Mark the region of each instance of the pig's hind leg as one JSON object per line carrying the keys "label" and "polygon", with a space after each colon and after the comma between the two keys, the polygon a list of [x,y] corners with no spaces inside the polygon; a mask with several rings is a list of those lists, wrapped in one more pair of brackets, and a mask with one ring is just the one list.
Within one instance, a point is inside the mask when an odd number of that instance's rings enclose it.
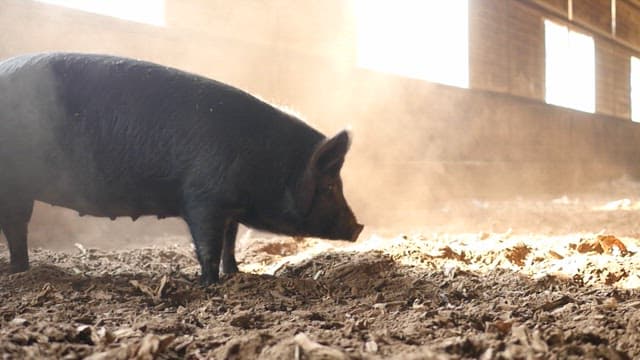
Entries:
{"label": "pig's hind leg", "polygon": [[28,224],[32,215],[33,205],[33,200],[16,201],[0,202],[0,225],[9,245],[10,257],[10,271],[13,273],[26,271],[29,267],[29,263],[27,241]]}
{"label": "pig's hind leg", "polygon": [[230,274],[239,272],[235,256],[235,244],[237,235],[238,227],[238,223],[234,221],[230,221],[227,225],[225,233],[224,238],[222,253],[222,272],[226,274]]}

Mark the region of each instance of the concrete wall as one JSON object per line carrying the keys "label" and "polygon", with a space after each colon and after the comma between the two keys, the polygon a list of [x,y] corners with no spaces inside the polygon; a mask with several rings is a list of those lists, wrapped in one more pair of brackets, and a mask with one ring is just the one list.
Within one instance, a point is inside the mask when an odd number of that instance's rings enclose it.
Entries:
{"label": "concrete wall", "polygon": [[[203,74],[236,85],[275,103],[293,108],[325,133],[334,133],[349,123],[357,136],[345,169],[346,189],[357,211],[369,223],[384,223],[386,213],[427,207],[443,197],[459,196],[479,197],[510,196],[549,192],[560,194],[600,180],[640,174],[636,160],[640,154],[640,126],[629,121],[629,100],[628,55],[637,54],[628,44],[640,46],[640,39],[628,26],[637,9],[623,0],[618,1],[631,9],[620,26],[626,46],[602,36],[596,36],[597,89],[597,114],[589,114],[544,104],[544,18],[550,16],[562,22],[561,16],[521,0],[470,0],[470,91],[358,69],[355,65],[355,34],[350,2],[346,0],[308,1],[280,0],[269,1],[239,0],[232,2],[217,0],[166,0],[166,27],[149,26],[24,0],[4,0],[0,2],[0,57],[35,51],[65,50],[112,53],[150,60]],[[575,9],[576,16],[606,31],[606,19],[592,15],[581,5]],[[566,1],[541,1],[562,11]],[[595,9],[606,8],[607,0],[591,0]]]}

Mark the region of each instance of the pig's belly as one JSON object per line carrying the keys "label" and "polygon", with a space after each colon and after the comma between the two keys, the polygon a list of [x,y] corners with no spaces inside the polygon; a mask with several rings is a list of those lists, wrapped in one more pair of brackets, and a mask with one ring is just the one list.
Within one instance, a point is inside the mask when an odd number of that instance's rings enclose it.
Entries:
{"label": "pig's belly", "polygon": [[129,217],[136,218],[147,215],[154,215],[160,218],[167,217],[180,216],[180,202],[177,196],[173,195],[177,193],[176,189],[171,189],[151,183],[136,185],[130,185],[102,183],[98,181],[88,183],[81,181],[68,181],[64,184],[53,182],[38,189],[35,195],[35,200],[75,210],[81,215],[88,215],[113,218],[120,217]]}

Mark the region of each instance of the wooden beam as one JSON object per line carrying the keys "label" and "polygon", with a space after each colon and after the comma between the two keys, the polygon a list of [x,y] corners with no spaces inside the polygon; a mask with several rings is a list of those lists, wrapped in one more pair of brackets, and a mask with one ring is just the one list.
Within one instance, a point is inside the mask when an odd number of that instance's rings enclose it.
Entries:
{"label": "wooden beam", "polygon": [[625,40],[615,36],[609,32],[603,31],[585,22],[578,19],[574,19],[572,20],[568,19],[568,15],[557,9],[539,0],[514,0],[525,6],[537,9],[545,15],[562,21],[570,27],[587,32],[605,39],[617,44],[636,54],[640,54],[640,46],[637,46]]}

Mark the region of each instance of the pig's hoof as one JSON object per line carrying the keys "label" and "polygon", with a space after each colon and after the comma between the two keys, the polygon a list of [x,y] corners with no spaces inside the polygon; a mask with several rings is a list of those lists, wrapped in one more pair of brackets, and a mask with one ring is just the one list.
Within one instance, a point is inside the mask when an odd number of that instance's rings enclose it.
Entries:
{"label": "pig's hoof", "polygon": [[202,275],[200,279],[200,284],[204,287],[206,287],[210,285],[215,284],[219,282],[219,275],[217,274],[215,275],[212,274],[208,275]]}
{"label": "pig's hoof", "polygon": [[10,273],[15,274],[13,273],[18,273],[27,271],[29,268],[29,264],[27,263],[14,263],[16,264],[11,264],[9,269]]}
{"label": "pig's hoof", "polygon": [[226,274],[231,274],[238,273],[239,271],[238,267],[235,261],[232,263],[223,263],[222,270],[223,273]]}

